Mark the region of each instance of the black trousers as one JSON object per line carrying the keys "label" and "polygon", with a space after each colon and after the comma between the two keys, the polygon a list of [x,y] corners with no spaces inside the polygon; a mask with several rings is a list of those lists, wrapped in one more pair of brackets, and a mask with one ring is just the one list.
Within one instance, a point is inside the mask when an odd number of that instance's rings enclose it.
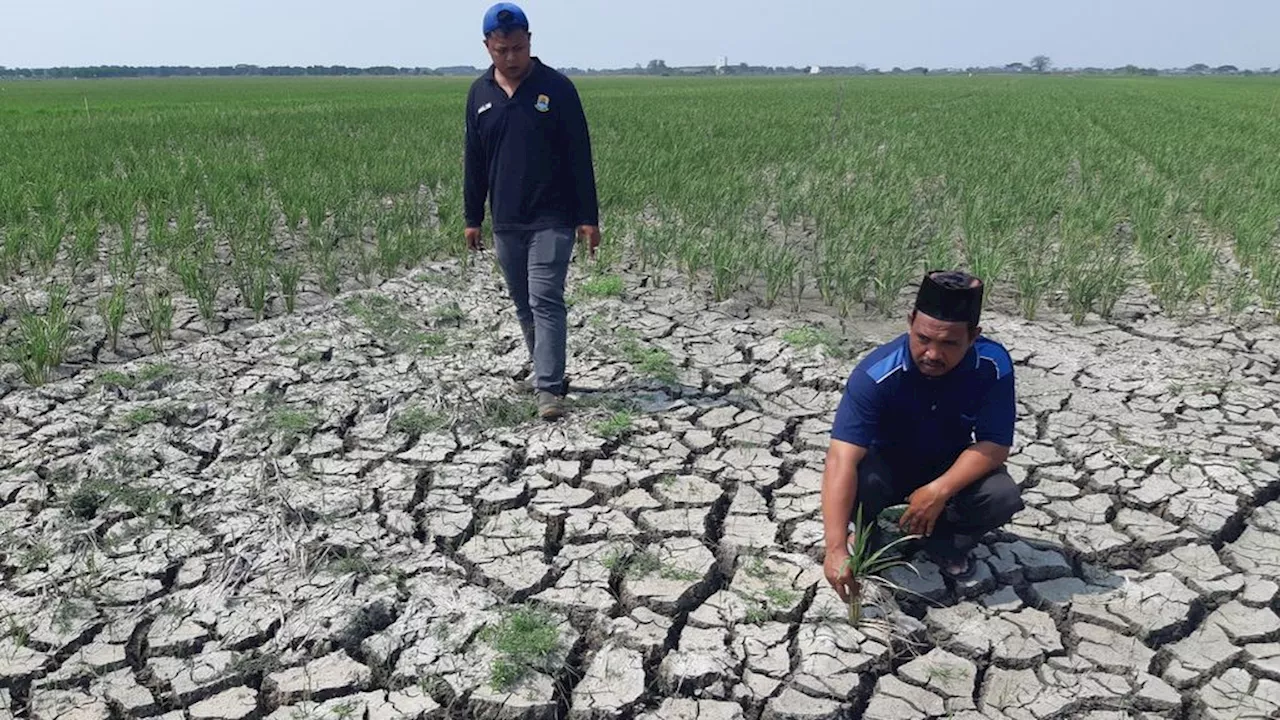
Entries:
{"label": "black trousers", "polygon": [[[967,486],[950,499],[936,522],[932,536],[923,540],[926,550],[948,559],[958,559],[970,552],[984,534],[1005,524],[1024,507],[1019,488],[1003,466]],[[885,508],[906,502],[911,493],[937,477],[931,473],[911,473],[893,469],[878,452],[871,451],[858,466],[855,508],[861,505],[863,525],[875,528],[875,519]],[[879,533],[873,529],[871,537],[873,544],[879,539]],[[855,515],[849,519],[852,526]]]}

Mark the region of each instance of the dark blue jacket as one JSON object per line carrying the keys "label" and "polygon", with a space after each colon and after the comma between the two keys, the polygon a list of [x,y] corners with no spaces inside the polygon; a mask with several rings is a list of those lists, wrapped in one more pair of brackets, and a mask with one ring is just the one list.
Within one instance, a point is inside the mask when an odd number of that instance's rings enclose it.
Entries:
{"label": "dark blue jacket", "polygon": [[956,368],[940,378],[922,375],[910,355],[909,338],[905,333],[869,353],[851,372],[832,427],[832,438],[879,451],[895,473],[914,479],[912,484],[929,481],[946,470],[970,443],[985,441],[1008,447],[1013,444],[1016,418],[1014,363],[1001,343],[980,336]]}
{"label": "dark blue jacket", "polygon": [[532,69],[510,99],[496,81],[493,67],[471,84],[466,107],[464,194],[466,227],[480,227],[485,217],[485,201],[488,197],[494,232],[532,231],[549,228],[599,224],[596,188],[588,127],[577,89],[567,77],[534,58]]}

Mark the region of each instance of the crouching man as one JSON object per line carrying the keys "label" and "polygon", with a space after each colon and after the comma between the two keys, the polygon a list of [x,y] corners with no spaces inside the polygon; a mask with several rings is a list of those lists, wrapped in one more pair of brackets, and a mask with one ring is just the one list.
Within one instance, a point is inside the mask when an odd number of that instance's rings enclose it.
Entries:
{"label": "crouching man", "polygon": [[946,575],[961,581],[971,576],[975,564],[969,556],[983,534],[1008,522],[1023,506],[1019,490],[1004,467],[1013,440],[1016,412],[1013,362],[1003,345],[982,336],[979,322],[984,286],[980,279],[958,271],[933,271],[925,275],[908,318],[908,332],[872,351],[852,372],[835,416],[824,472],[821,501],[825,538],[825,576],[843,600],[848,599],[850,577],[845,566],[855,508],[861,505],[863,524],[873,529],[877,515],[890,505],[909,504],[899,523],[906,533],[923,535],[924,550]]}

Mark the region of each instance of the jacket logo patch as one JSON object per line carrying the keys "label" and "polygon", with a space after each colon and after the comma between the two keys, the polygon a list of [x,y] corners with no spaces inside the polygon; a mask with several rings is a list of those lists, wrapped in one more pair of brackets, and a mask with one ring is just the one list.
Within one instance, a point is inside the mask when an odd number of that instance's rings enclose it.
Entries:
{"label": "jacket logo patch", "polygon": [[540,94],[534,106],[539,112],[547,113],[549,109],[549,97],[544,94]]}
{"label": "jacket logo patch", "polygon": [[477,111],[477,115],[482,114],[488,110],[492,107],[492,103],[490,102],[480,107]]}

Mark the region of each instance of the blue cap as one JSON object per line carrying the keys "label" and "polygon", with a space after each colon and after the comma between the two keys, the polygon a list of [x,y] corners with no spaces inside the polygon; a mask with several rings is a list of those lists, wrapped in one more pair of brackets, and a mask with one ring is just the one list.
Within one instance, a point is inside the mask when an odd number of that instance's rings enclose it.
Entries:
{"label": "blue cap", "polygon": [[485,14],[483,24],[483,32],[486,36],[496,30],[501,29],[504,33],[516,28],[529,29],[528,20],[523,10],[515,4],[507,2],[500,2],[489,8]]}

